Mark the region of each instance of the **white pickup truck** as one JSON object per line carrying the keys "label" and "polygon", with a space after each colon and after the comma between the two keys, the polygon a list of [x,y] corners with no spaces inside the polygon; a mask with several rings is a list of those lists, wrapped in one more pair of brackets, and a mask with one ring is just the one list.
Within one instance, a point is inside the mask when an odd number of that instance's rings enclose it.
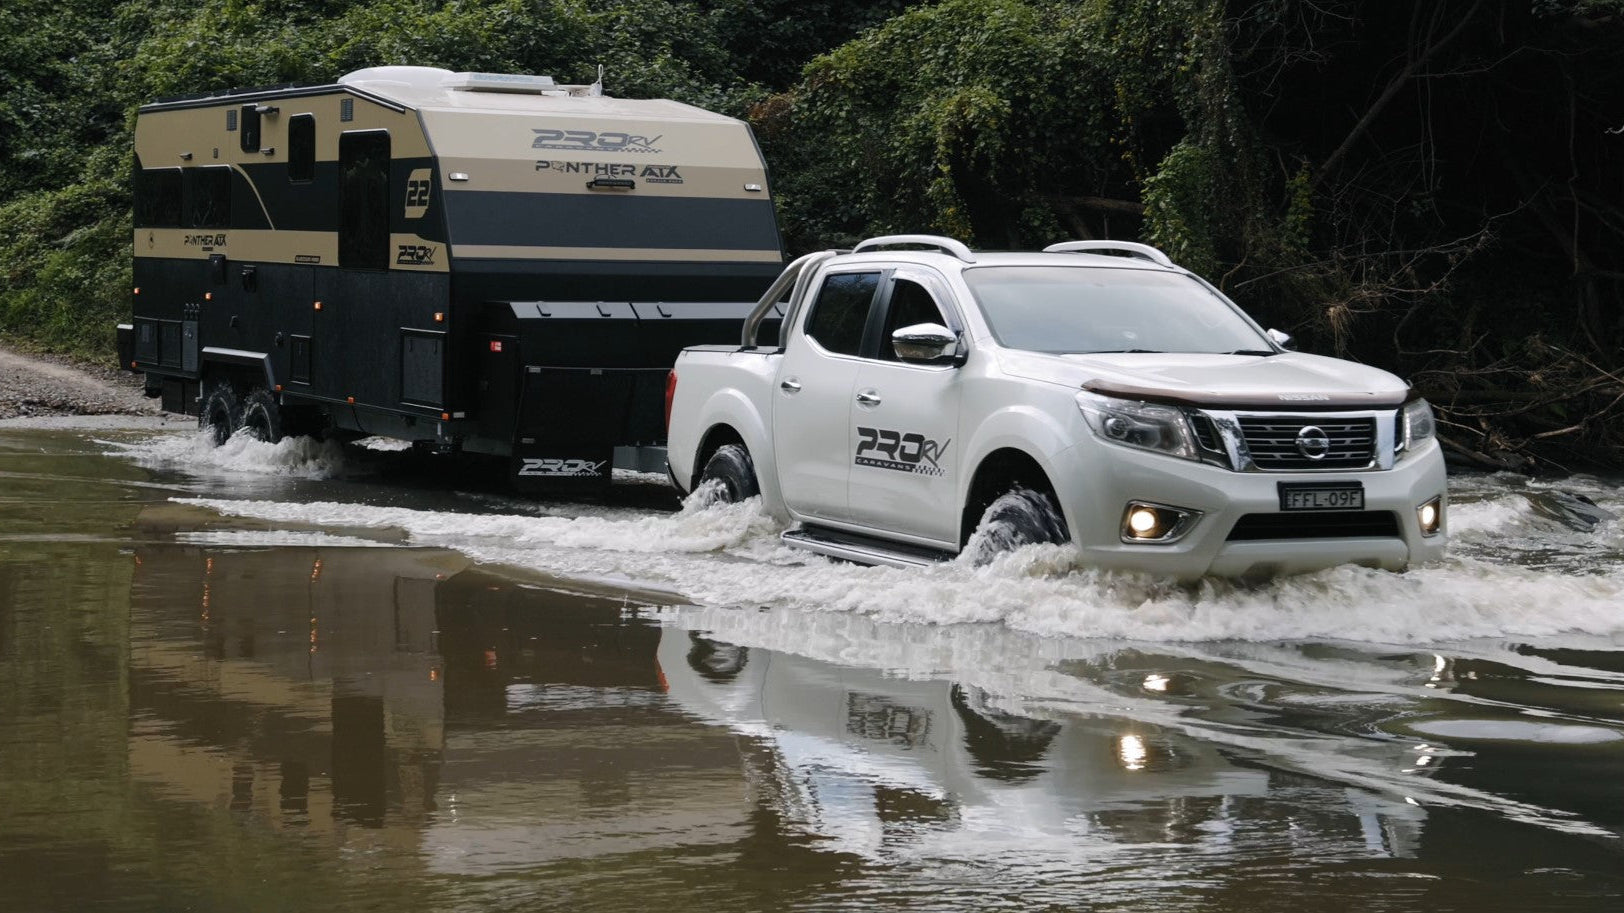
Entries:
{"label": "white pickup truck", "polygon": [[[1297,573],[1348,563],[1395,570],[1440,556],[1446,543],[1446,477],[1430,407],[1392,373],[1345,361],[1289,351],[1285,334],[1262,329],[1217,289],[1149,246],[1115,241],[1062,242],[1037,253],[983,253],[941,236],[905,235],[866,240],[853,250],[810,253],[789,265],[744,323],[741,345],[685,348],[667,384],[671,480],[685,492],[713,479],[725,499],[761,496],[768,510],[790,525],[785,541],[826,555],[868,563],[911,565],[951,558],[975,541],[977,553],[1032,542],[1071,543],[1090,566],[1142,570],[1183,580]],[[763,322],[781,315],[777,344],[757,344]]]}

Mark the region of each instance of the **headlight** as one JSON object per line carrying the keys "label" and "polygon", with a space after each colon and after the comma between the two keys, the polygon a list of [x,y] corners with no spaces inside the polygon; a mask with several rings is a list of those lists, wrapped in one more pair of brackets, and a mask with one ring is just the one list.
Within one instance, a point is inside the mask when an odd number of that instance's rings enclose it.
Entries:
{"label": "headlight", "polygon": [[1435,436],[1435,423],[1432,410],[1426,400],[1418,399],[1405,405],[1400,416],[1398,452],[1409,451]]}
{"label": "headlight", "polygon": [[1096,435],[1109,442],[1195,460],[1199,457],[1188,422],[1183,412],[1173,407],[1113,398],[1084,392],[1077,395],[1077,401],[1085,419]]}

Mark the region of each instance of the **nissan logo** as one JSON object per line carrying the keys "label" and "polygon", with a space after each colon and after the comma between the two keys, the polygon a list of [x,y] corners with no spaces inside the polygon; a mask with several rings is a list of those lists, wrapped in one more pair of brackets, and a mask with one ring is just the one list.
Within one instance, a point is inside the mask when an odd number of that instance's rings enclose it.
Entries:
{"label": "nissan logo", "polygon": [[1330,449],[1331,443],[1327,433],[1317,426],[1305,426],[1298,433],[1295,440],[1296,447],[1299,453],[1307,459],[1317,461],[1325,458]]}

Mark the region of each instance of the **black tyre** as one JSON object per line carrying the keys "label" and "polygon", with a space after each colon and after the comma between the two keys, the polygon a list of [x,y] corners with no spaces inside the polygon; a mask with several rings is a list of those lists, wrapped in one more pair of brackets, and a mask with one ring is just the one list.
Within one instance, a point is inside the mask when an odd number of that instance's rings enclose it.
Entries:
{"label": "black tyre", "polygon": [[263,388],[255,388],[242,400],[240,425],[259,441],[275,444],[284,437],[284,420],[281,409],[272,394]]}
{"label": "black tyre", "polygon": [[988,506],[969,544],[975,563],[983,563],[1003,553],[1031,544],[1059,544],[1069,542],[1070,536],[1063,516],[1049,493],[1026,488],[1015,488],[998,497]]}
{"label": "black tyre", "polygon": [[208,387],[199,407],[199,429],[209,433],[215,446],[223,445],[241,425],[242,406],[229,382],[217,381]]}
{"label": "black tyre", "polygon": [[701,475],[701,485],[710,482],[718,482],[716,500],[722,503],[735,503],[757,496],[760,492],[749,451],[741,444],[727,444],[717,449],[706,463]]}

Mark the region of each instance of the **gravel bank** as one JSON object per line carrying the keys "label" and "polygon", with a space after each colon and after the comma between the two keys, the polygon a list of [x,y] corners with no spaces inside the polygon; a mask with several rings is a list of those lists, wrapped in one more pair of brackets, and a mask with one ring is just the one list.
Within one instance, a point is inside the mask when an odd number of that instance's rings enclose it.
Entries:
{"label": "gravel bank", "polygon": [[72,361],[58,357],[25,355],[0,345],[0,419],[57,415],[157,414],[161,411],[156,400],[146,398],[142,392],[140,375],[120,371],[115,368]]}

